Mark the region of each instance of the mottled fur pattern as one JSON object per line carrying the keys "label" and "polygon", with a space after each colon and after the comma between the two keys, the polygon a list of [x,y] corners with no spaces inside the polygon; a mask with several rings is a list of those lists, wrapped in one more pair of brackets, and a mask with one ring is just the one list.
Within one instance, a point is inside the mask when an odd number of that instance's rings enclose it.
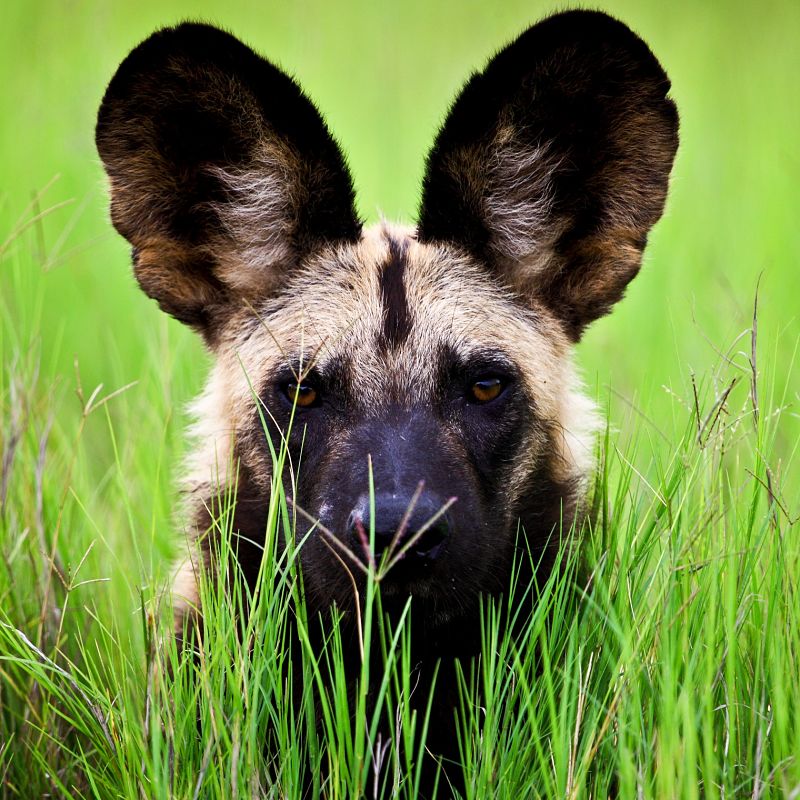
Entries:
{"label": "mottled fur pattern", "polygon": [[[284,480],[295,501],[348,544],[357,548],[356,528],[366,523],[367,457],[371,457],[376,493],[376,536],[393,532],[420,481],[425,481],[418,514],[436,512],[450,496],[458,499],[383,588],[388,600],[411,597],[422,663],[476,652],[480,598],[506,592],[516,546],[531,550],[541,578],[550,570],[561,532],[583,517],[598,419],[573,367],[572,348],[590,322],[608,312],[639,268],[648,232],[662,214],[677,141],[677,112],[667,96],[670,82],[646,45],[625,26],[602,13],[575,11],[552,16],[522,34],[469,80],[450,110],[428,158],[417,226],[380,224],[364,230],[355,212],[352,182],[343,157],[317,110],[291,79],[229,35],[206,25],[186,24],[154,34],[129,55],[110,84],[98,116],[97,145],[111,183],[112,221],[134,247],[134,270],[141,287],[169,313],[200,331],[216,358],[204,392],[193,408],[196,419],[186,481],[189,556],[175,579],[179,629],[198,614],[197,571],[209,567],[209,514],[220,488],[239,487],[234,526],[242,540],[237,553],[246,580],[256,580],[273,469],[257,405],[263,408],[273,442],[288,432],[290,460],[303,465]],[[347,612],[354,602],[351,578],[316,531],[302,547],[301,564],[312,613],[337,606]],[[444,753],[453,740],[446,689],[432,729],[433,749]],[[297,409],[291,431],[292,396],[301,388],[312,401]]]}

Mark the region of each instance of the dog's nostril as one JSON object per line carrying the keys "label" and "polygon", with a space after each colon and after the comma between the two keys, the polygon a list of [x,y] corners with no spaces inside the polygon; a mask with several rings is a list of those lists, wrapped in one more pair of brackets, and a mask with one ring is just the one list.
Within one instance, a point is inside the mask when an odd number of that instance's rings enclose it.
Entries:
{"label": "dog's nostril", "polygon": [[444,521],[440,521],[425,530],[414,543],[409,551],[419,558],[431,560],[437,557],[441,549],[449,534],[449,527]]}
{"label": "dog's nostril", "polygon": [[[407,498],[393,494],[376,494],[374,503],[376,519],[372,553],[373,558],[378,562],[387,552],[390,558],[402,553],[403,559],[432,561],[439,556],[450,533],[450,527],[447,514],[430,521],[441,511],[443,503],[434,495],[423,495],[409,512],[411,496]],[[362,497],[349,516],[347,522],[348,537],[359,553],[369,556],[370,525],[369,502]]]}
{"label": "dog's nostril", "polygon": [[387,531],[375,531],[374,538],[374,553],[376,560],[379,560],[382,556],[390,547],[396,535],[396,530],[389,530]]}
{"label": "dog's nostril", "polygon": [[[358,545],[360,549],[366,551],[369,547],[371,531],[370,530],[369,513],[356,508],[350,513],[347,523],[347,530],[350,540]],[[390,545],[396,534],[396,529],[374,530],[374,556],[377,560]],[[380,521],[380,513],[376,514]]]}

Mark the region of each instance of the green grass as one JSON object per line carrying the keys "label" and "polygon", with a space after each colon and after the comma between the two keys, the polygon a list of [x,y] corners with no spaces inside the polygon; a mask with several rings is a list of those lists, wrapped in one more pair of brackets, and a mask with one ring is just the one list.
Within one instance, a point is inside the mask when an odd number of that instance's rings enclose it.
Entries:
{"label": "green grass", "polygon": [[[413,217],[425,150],[451,96],[468,72],[522,27],[555,6],[537,3],[349,4],[179,3],[13,2],[4,4],[0,29],[0,178],[0,797],[296,797],[303,765],[318,766],[330,797],[349,797],[370,783],[371,713],[350,717],[336,658],[336,630],[326,654],[303,653],[303,693],[290,702],[281,649],[290,598],[300,589],[291,559],[265,558],[262,590],[251,607],[251,653],[234,633],[238,598],[204,585],[209,623],[200,664],[184,663],[168,639],[168,575],[176,547],[176,482],[183,454],[184,405],[200,387],[207,361],[198,342],[140,295],[129,272],[127,246],[110,230],[99,163],[92,144],[94,115],[106,81],[129,48],[157,26],[193,15],[221,22],[294,72],[324,111],[351,159],[363,216]],[[682,140],[666,217],[654,231],[641,275],[613,315],[590,330],[578,351],[585,373],[609,416],[598,476],[599,522],[581,543],[586,565],[544,585],[527,636],[515,644],[498,636],[492,610],[486,609],[484,656],[474,673],[465,672],[460,734],[470,798],[511,797],[627,797],[800,797],[800,622],[797,532],[800,381],[797,374],[800,218],[800,104],[795,103],[800,9],[795,3],[643,3],[624,0],[603,5],[638,29],[667,67],[682,117]],[[410,713],[407,632],[366,628],[370,647],[389,650],[385,702],[399,710],[405,749],[386,752],[387,774],[411,798],[425,717]],[[291,514],[276,491],[272,543],[291,525]],[[270,735],[281,758],[265,764],[263,744]],[[317,705],[324,710],[320,733],[308,724]],[[481,685],[481,707],[469,701]]]}

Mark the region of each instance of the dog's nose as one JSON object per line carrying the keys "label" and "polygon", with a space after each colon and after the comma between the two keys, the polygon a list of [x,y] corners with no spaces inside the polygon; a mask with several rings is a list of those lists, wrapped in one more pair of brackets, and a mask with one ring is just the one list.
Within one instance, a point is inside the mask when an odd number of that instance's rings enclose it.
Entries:
{"label": "dog's nose", "polygon": [[[404,558],[432,561],[441,555],[450,534],[450,521],[446,512],[431,521],[446,503],[434,493],[423,492],[411,508],[413,495],[386,493],[376,493],[374,499],[375,516],[374,535],[374,558],[377,563],[395,540],[393,552],[389,554],[390,559],[413,539],[418,537],[404,554]],[[348,537],[356,553],[362,553],[369,540],[371,523],[369,495],[362,495],[349,516],[347,527]]]}

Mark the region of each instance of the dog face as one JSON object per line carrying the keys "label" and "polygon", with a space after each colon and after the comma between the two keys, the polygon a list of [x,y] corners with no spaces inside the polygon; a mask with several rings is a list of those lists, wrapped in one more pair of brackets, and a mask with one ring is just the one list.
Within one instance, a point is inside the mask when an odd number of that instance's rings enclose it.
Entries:
{"label": "dog face", "polygon": [[[278,296],[260,307],[258,317],[226,344],[215,385],[238,386],[238,397],[225,396],[234,412],[235,448],[249,486],[257,485],[255,507],[266,508],[272,462],[261,420],[275,443],[287,429],[295,481],[288,491],[297,503],[365,562],[370,560],[363,533],[369,530],[369,470],[373,476],[375,511],[373,557],[387,551],[417,492],[402,538],[407,541],[450,500],[450,505],[387,575],[383,595],[413,593],[441,620],[487,591],[500,591],[509,569],[519,518],[536,533],[531,546],[540,556],[561,513],[572,514],[592,446],[586,430],[594,419],[578,395],[570,364],[568,339],[546,308],[523,305],[487,275],[478,261],[453,246],[418,242],[413,230],[383,225],[366,232],[357,244],[334,247],[311,261]],[[321,604],[351,602],[352,582],[332,553],[328,536],[311,535],[301,553],[308,592]],[[261,413],[254,406],[251,386],[257,389]]]}
{"label": "dog face", "polygon": [[[571,349],[589,323],[609,310],[638,271],[648,231],[662,213],[677,140],[677,116],[666,76],[646,45],[625,26],[601,13],[572,11],[551,17],[526,31],[469,80],[450,110],[428,158],[417,225],[363,228],[355,213],[352,183],[343,157],[315,108],[291,79],[225,32],[191,23],[156,33],[128,55],[109,86],[98,115],[97,146],[111,182],[112,222],[134,247],[134,270],[141,287],[166,311],[199,331],[217,358],[206,391],[196,406],[198,446],[189,465],[195,526],[202,532],[216,482],[238,486],[236,525],[244,541],[262,541],[273,466],[269,444],[288,438],[290,467],[282,479],[295,504],[322,526],[298,525],[299,538],[311,532],[300,554],[309,595],[319,606],[353,603],[347,559],[395,561],[384,582],[386,593],[419,598],[439,625],[474,607],[480,595],[504,590],[520,523],[531,552],[547,567],[552,531],[578,514],[591,459],[594,416],[571,367]],[[239,547],[244,574],[255,574],[261,553]]]}

